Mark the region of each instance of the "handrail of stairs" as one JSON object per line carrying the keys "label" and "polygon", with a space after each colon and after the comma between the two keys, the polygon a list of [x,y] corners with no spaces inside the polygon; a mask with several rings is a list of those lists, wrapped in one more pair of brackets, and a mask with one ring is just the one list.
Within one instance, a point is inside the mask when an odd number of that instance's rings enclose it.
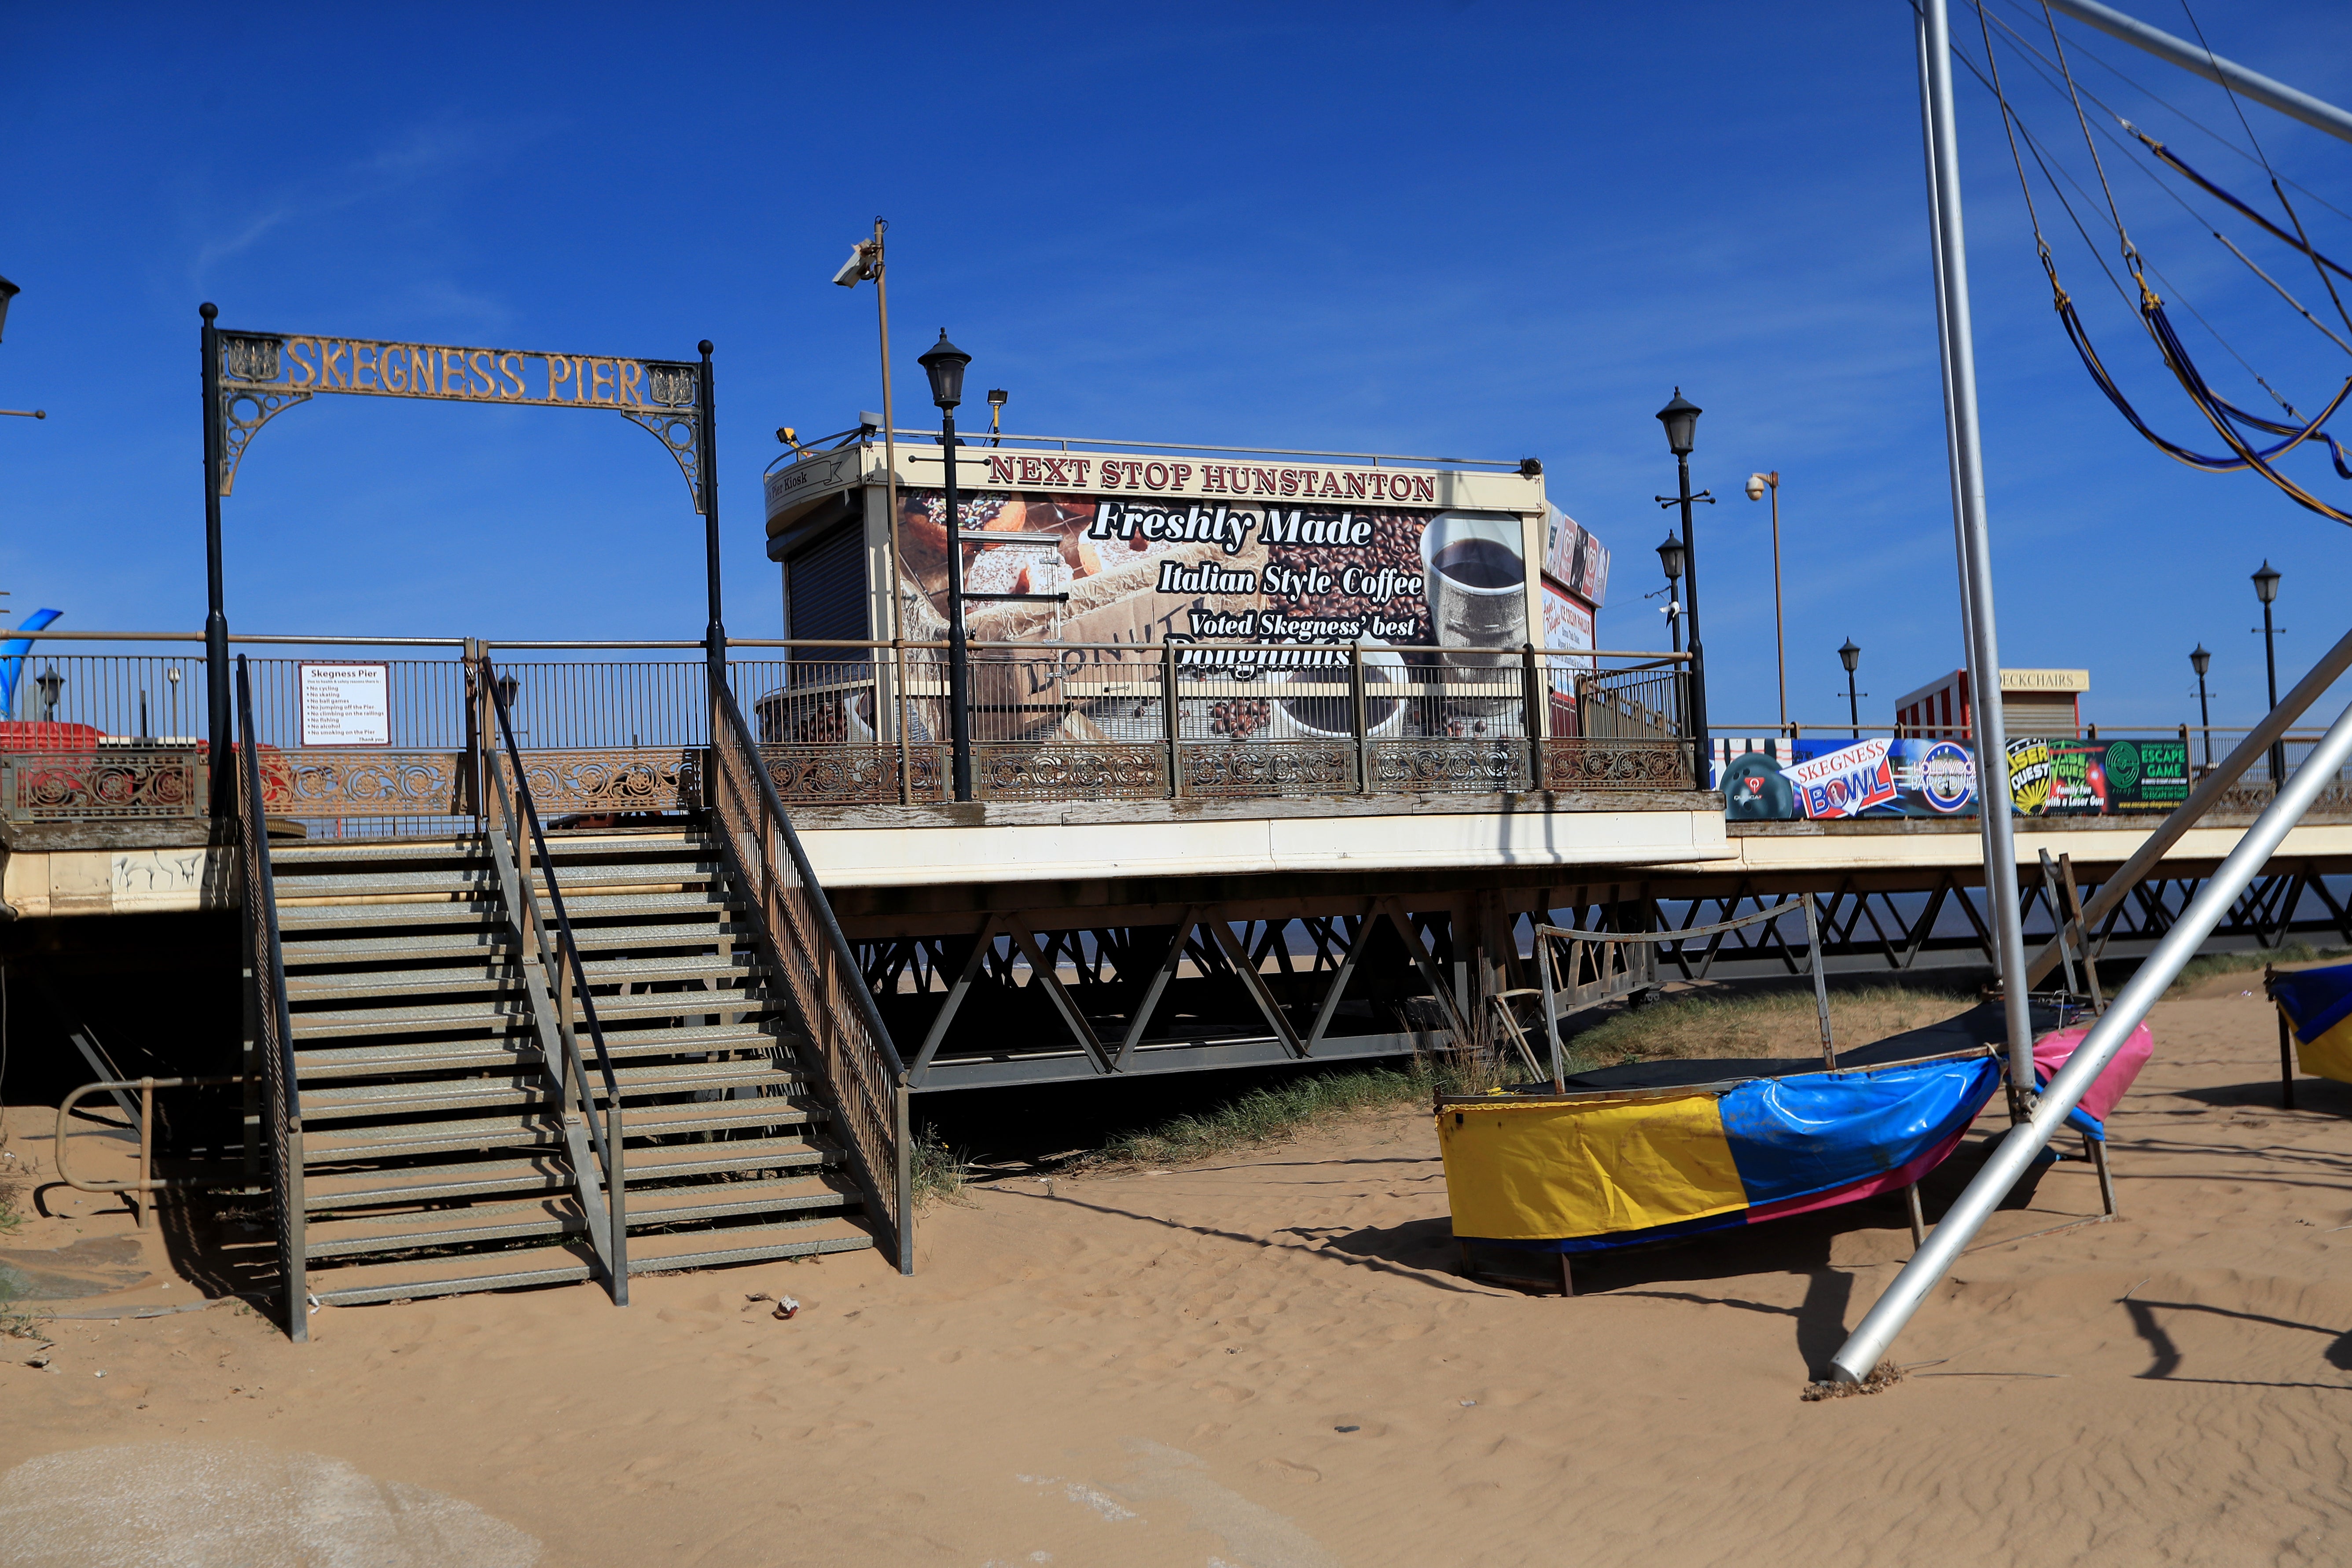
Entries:
{"label": "handrail of stairs", "polygon": [[302,1116],[268,837],[266,812],[247,659],[240,654],[236,667],[236,694],[241,746],[237,764],[239,810],[238,831],[245,918],[241,923],[247,990],[248,1026],[257,1044],[266,1086],[270,1174],[289,1339],[303,1343],[309,1337]]}
{"label": "handrail of stairs", "polygon": [[813,1054],[854,1174],[863,1189],[869,1212],[887,1219],[892,1255],[901,1274],[913,1273],[913,1210],[906,1070],[730,689],[720,684],[714,689],[707,795],[730,874],[748,896],[772,971],[783,982],[814,1047]]}
{"label": "handrail of stairs", "polygon": [[[516,739],[507,700],[488,654],[478,655],[475,686],[490,721],[480,727],[490,742],[481,747],[484,837],[502,880],[512,879],[510,903],[520,933],[536,947],[540,976],[530,977],[532,1005],[543,1022],[551,1016],[560,1061],[551,1064],[557,1121],[569,1135],[583,1121],[598,1169],[574,1172],[592,1244],[606,1269],[613,1299],[619,1306],[628,1303],[627,1238],[621,1095]],[[604,1099],[602,1124],[574,1024],[574,1005],[591,1043]],[[492,803],[512,854],[490,833]],[[541,916],[534,889],[543,881],[551,920]],[[592,1185],[601,1185],[605,1211],[597,1215]]]}

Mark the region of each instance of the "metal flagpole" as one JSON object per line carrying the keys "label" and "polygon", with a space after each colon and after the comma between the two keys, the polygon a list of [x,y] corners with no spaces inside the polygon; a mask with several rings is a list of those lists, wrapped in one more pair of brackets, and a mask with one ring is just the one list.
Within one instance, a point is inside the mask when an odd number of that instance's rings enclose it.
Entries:
{"label": "metal flagpole", "polygon": [[1868,1375],[1916,1309],[1938,1282],[2178,974],[2310,807],[2320,790],[2334,781],[2352,752],[2352,707],[2347,708],[2317,747],[2243,837],[2069,1058],[2023,1124],[2011,1130],[1832,1361],[1832,1376],[1857,1384]]}
{"label": "metal flagpole", "polygon": [[2025,1097],[2032,1085],[2032,1037],[2009,782],[1973,357],[1971,322],[1958,174],[1947,0],[1920,0],[1920,34],[1925,51],[1928,167],[1941,266],[1940,294],[1948,400],[1948,450],[1953,458],[1968,592],[1969,681],[1986,877],[2009,1032],[2011,1120],[2023,1120]]}

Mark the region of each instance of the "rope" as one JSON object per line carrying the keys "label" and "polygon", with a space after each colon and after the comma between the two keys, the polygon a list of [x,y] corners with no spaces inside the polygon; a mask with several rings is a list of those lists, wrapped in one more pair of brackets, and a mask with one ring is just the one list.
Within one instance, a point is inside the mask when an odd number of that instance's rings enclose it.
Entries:
{"label": "rope", "polygon": [[[2236,156],[2261,167],[2260,160],[2168,99],[2151,89],[2079,41],[2074,54],[2087,59]],[[2327,201],[2326,197],[2297,182],[2288,178],[2284,182],[2321,206],[2352,221],[2352,214]],[[1993,21],[2037,59],[2047,61],[2014,26],[2001,18]],[[2121,122],[2126,117],[2087,87],[2082,89],[2084,96]],[[2021,0],[2002,0],[2012,9],[2030,16]]]}
{"label": "rope", "polygon": [[[2352,516],[2326,504],[2271,468],[2270,461],[2315,437],[2327,446],[2338,474],[2352,480],[2342,447],[2320,427],[2352,395],[2350,378],[2315,418],[2306,421],[2184,300],[2191,313],[2296,422],[2289,426],[2238,407],[2214,391],[2193,363],[2145,275],[2152,269],[2130,239],[2084,112],[2047,0],[2042,5],[2059,69],[2086,148],[2091,153],[2123,257],[2139,291],[2138,314],[2167,366],[2233,455],[2225,458],[2199,453],[2158,433],[2140,415],[2104,363],[2056,270],[2053,256],[2042,227],[2019,147],[2021,132],[2049,186],[2121,296],[2124,291],[2059,186],[2036,139],[2017,120],[2000,82],[1998,58],[1990,34],[1990,21],[1981,0],[1975,0],[1990,78],[1961,56],[1962,59],[1995,96],[2032,229],[2039,258],[2052,288],[2053,307],[2072,344],[2101,392],[2143,437],[2175,460],[2207,472],[2224,472],[2252,468],[2301,505],[2339,522],[2352,524]],[[2352,351],[2273,279],[2209,223],[2207,230],[2338,346]],[[2257,450],[2240,432],[2240,426],[2282,437],[2276,445]],[[2300,233],[2302,228],[2273,175],[2273,186]],[[2124,121],[2125,126],[2158,152],[2158,145]],[[2297,247],[2318,259],[2306,237]]]}
{"label": "rope", "polygon": [[2181,0],[2182,7],[2207,54],[2209,61],[2260,160],[2273,192],[2296,229],[2300,248],[2314,259],[2315,268],[2348,331],[2352,330],[2352,314],[2347,314],[2332,279],[2320,268],[2300,218],[2286,195],[2274,170],[2268,163],[2266,153],[2252,131],[2234,90],[2219,69],[2218,61],[2188,0]]}

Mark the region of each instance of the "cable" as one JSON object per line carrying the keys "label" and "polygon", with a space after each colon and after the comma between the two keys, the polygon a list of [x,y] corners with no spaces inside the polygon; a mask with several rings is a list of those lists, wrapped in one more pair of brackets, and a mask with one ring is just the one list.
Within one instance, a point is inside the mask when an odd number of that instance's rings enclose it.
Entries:
{"label": "cable", "polygon": [[[2118,68],[2079,39],[2074,52],[2095,63],[2137,91],[2160,106],[2231,153],[2257,166],[2263,166],[2261,160]],[[2335,205],[2323,195],[2291,179],[2284,182],[2337,216],[2352,222],[2352,213]],[[1996,17],[1992,22],[2031,52],[2039,53],[2011,23]],[[2083,94],[2121,122],[2126,118],[2085,87]],[[2024,0],[2002,0],[2011,8],[2025,13]]]}
{"label": "cable", "polygon": [[[2352,470],[2346,468],[2342,448],[2320,427],[2352,395],[2351,377],[2315,418],[2289,427],[2236,407],[2213,391],[2191,361],[2164,311],[2163,304],[2146,281],[2147,264],[2129,237],[2079,97],[2046,0],[2043,7],[2058,68],[2066,82],[2067,96],[2096,171],[2123,256],[2139,289],[2139,314],[2143,324],[2177,381],[2235,456],[2235,459],[2200,455],[2158,434],[2135,409],[2100,358],[2055,270],[2054,261],[2041,226],[2018,147],[2019,123],[2000,83],[1998,58],[1990,36],[1990,20],[1980,0],[1976,0],[1990,79],[1960,56],[1993,93],[2000,107],[2012,161],[2028,208],[2039,256],[2053,289],[2053,303],[2068,336],[2095,384],[2133,426],[2159,449],[2185,464],[2215,472],[2251,467],[2299,503],[2333,520],[2352,524],[2352,517],[2318,500],[2269,466],[2269,459],[2291,451],[2315,434],[2329,447],[2339,473],[2352,479]],[[2089,245],[2089,235],[2052,177],[2049,163],[2028,130],[2024,137],[2052,189]],[[2238,431],[2239,423],[2283,437],[2275,447],[2257,451]],[[2257,374],[2254,379],[2292,415],[2294,408]],[[2257,268],[2253,268],[2294,304],[2292,298]],[[2252,268],[2252,260],[2231,245],[2230,248]],[[2200,313],[2197,320],[2210,332],[2214,331]],[[2208,224],[2209,230],[2221,239],[2220,232]],[[2231,349],[2232,358],[2247,363]],[[2303,247],[2309,253],[2307,237]]]}
{"label": "cable", "polygon": [[2320,266],[2300,218],[2288,200],[2260,142],[2252,130],[2235,91],[2219,70],[2218,62],[2188,0],[2181,0],[2182,7],[2207,54],[2209,61],[2257,153],[2275,195],[2295,226],[2302,249],[2314,259],[2315,268],[2348,331],[2352,330],[2352,314],[2347,314],[2334,283]]}

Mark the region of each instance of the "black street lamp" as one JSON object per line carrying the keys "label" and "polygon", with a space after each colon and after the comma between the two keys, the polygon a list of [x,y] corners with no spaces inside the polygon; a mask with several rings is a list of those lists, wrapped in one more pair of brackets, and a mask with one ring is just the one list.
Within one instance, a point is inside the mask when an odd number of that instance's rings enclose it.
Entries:
{"label": "black street lamp", "polygon": [[2211,768],[2211,742],[2209,704],[2206,679],[2211,658],[2210,651],[2204,648],[2200,642],[2189,657],[2197,678],[2200,711],[2200,729],[2203,735],[2204,767],[2209,773]]}
{"label": "black street lamp", "polygon": [[1671,531],[1657,547],[1667,584],[1667,602],[1665,612],[1670,626],[1673,652],[1681,652],[1681,608],[1676,596],[1677,584],[1684,567],[1684,548],[1679,537]]}
{"label": "black street lamp", "polygon": [[57,671],[52,664],[37,678],[36,683],[41,694],[44,706],[43,721],[53,722],[61,690],[65,679]]}
{"label": "black street lamp", "polygon": [[1657,414],[1678,465],[1679,495],[1655,498],[1662,506],[1680,505],[1683,563],[1688,583],[1684,616],[1687,618],[1692,721],[1695,742],[1695,787],[1703,791],[1710,786],[1710,744],[1707,729],[1704,659],[1699,616],[1691,507],[1697,500],[1714,501],[1714,497],[1703,491],[1696,495],[1691,491],[1688,458],[1695,447],[1695,427],[1702,408],[1683,398],[1677,386],[1673,400]]}
{"label": "black street lamp", "polygon": [[1848,677],[1850,721],[1853,739],[1859,741],[1858,698],[1855,687],[1855,673],[1857,669],[1860,649],[1848,636],[1837,651]]}
{"label": "black street lamp", "polygon": [[954,411],[961,402],[963,375],[971,357],[951,344],[942,328],[938,342],[918,359],[929,379],[935,404],[941,410],[945,517],[948,543],[950,609],[949,659],[952,788],[957,802],[972,799],[971,716],[969,700],[969,655],[966,637]]}
{"label": "black street lamp", "polygon": [[[2270,710],[2277,707],[2276,676],[2273,609],[2282,574],[2270,566],[2266,559],[2252,579],[2263,607],[2264,647]],[[2268,758],[2273,789],[2283,784],[2284,776],[2284,750],[2283,742],[2273,742]]]}

